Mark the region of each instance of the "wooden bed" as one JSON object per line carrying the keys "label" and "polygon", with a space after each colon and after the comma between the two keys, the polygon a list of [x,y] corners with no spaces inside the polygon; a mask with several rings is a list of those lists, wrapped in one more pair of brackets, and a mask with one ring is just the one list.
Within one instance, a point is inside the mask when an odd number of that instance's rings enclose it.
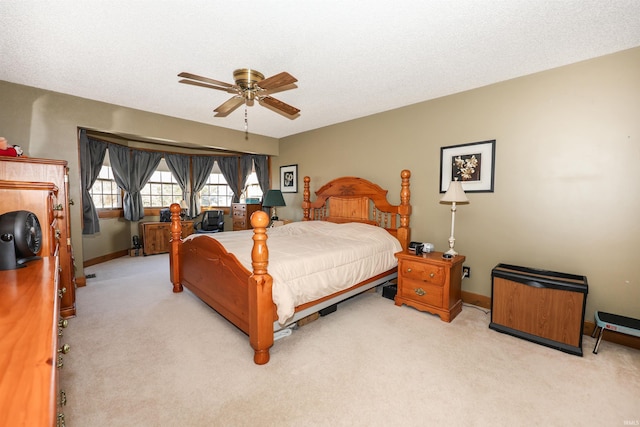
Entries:
{"label": "wooden bed", "polygon": [[[204,236],[181,240],[180,205],[171,204],[171,233],[170,274],[174,292],[182,292],[184,285],[203,301],[247,334],[254,352],[254,363],[266,364],[270,359],[269,350],[274,342],[274,329],[278,329],[276,310],[272,297],[272,277],[268,274],[269,253],[267,239],[268,215],[262,211],[255,212],[251,218],[253,246],[251,256],[253,271],[247,269],[215,239]],[[387,191],[365,179],[353,177],[345,177],[332,180],[316,191],[316,201],[310,201],[310,177],[304,177],[303,208],[303,221],[321,220],[337,223],[354,222],[366,223],[382,227],[399,240],[403,250],[407,249],[410,238],[409,218],[411,213],[410,196],[410,171],[402,170],[401,175],[400,205],[391,205],[387,200]],[[295,308],[296,315],[289,324],[349,297],[386,282],[398,276],[396,267],[347,289]]]}

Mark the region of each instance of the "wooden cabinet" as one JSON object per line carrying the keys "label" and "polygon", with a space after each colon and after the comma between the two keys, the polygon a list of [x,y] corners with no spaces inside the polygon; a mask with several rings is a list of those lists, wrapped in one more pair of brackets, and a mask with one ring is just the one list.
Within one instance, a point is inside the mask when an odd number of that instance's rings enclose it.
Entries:
{"label": "wooden cabinet", "polygon": [[[66,318],[76,315],[75,290],[75,271],[71,240],[71,234],[68,184],[69,184],[67,161],[22,157],[0,157],[0,180],[9,182],[5,186],[5,193],[11,191],[8,187],[11,182],[28,182],[37,186],[53,186],[55,191],[51,192],[51,210],[47,213],[36,214],[43,229],[43,255],[52,255],[50,251],[57,246],[60,266],[60,286],[64,292],[60,307],[61,315]],[[0,207],[0,213],[8,212],[16,210],[30,210],[24,207],[30,205],[32,209],[42,211],[42,203],[50,203],[44,201],[38,191],[25,191],[8,198],[3,197]]]}
{"label": "wooden cabinet", "polygon": [[398,259],[398,288],[394,303],[399,306],[403,304],[438,315],[443,321],[450,322],[462,311],[461,287],[462,275],[462,267],[465,257],[459,255],[451,259],[442,258],[443,252],[435,252],[417,255],[406,251],[395,255]]}
{"label": "wooden cabinet", "polygon": [[[144,255],[150,255],[170,252],[171,232],[171,222],[143,222],[139,224],[140,234],[142,241]],[[184,238],[194,233],[193,225],[193,221],[182,221],[182,233],[181,237]]]}
{"label": "wooden cabinet", "polygon": [[263,207],[259,204],[232,203],[232,209],[233,231],[246,230],[251,229],[250,219],[252,214],[257,211]]}
{"label": "wooden cabinet", "polygon": [[25,267],[14,270],[0,271],[0,332],[0,364],[2,371],[0,378],[0,426],[56,426],[58,422],[64,422],[62,407],[66,402],[65,393],[59,390],[58,374],[63,362],[63,355],[70,347],[61,345],[61,329],[65,321],[61,321],[59,313],[59,276],[57,257],[51,256],[27,262]]}

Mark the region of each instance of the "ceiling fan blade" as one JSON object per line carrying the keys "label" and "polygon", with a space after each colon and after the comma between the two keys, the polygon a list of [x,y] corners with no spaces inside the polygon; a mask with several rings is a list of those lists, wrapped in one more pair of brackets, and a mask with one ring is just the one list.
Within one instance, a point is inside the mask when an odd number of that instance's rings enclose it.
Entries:
{"label": "ceiling fan blade", "polygon": [[267,90],[276,88],[294,83],[298,81],[297,79],[286,72],[283,72],[267,78],[261,81],[257,85],[262,89]]}
{"label": "ceiling fan blade", "polygon": [[264,90],[260,91],[260,97],[264,97],[272,95],[289,90],[294,89],[298,87],[296,84],[289,84],[287,85],[278,87],[267,90]]}
{"label": "ceiling fan blade", "polygon": [[216,112],[215,117],[225,117],[245,102],[244,98],[240,96],[235,96],[226,101],[215,109],[214,108],[214,112]]}
{"label": "ceiling fan blade", "polygon": [[208,88],[212,89],[221,90],[230,93],[235,93],[239,92],[233,87],[230,88],[226,87],[222,87],[191,80],[181,79],[183,80],[179,80],[179,83],[189,84],[191,85]]}
{"label": "ceiling fan blade", "polygon": [[297,108],[287,104],[279,100],[269,96],[267,96],[260,99],[260,103],[261,102],[265,104],[290,116],[295,116],[301,111]]}
{"label": "ceiling fan blade", "polygon": [[197,80],[203,82],[213,84],[213,85],[231,88],[235,87],[235,86],[229,83],[223,82],[209,78],[200,76],[190,73],[185,72],[181,72],[178,76],[179,77],[185,78],[193,80]]}

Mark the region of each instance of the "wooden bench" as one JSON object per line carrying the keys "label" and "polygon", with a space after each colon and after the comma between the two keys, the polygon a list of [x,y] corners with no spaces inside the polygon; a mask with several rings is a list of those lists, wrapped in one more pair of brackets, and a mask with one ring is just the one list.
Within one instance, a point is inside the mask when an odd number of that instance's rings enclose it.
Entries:
{"label": "wooden bench", "polygon": [[[603,336],[605,329],[637,337],[640,337],[640,320],[610,313],[595,311],[595,321],[596,325],[591,336],[595,338],[596,334],[598,337],[594,348],[593,353],[597,354],[599,346]],[[599,334],[597,333],[599,328]]]}

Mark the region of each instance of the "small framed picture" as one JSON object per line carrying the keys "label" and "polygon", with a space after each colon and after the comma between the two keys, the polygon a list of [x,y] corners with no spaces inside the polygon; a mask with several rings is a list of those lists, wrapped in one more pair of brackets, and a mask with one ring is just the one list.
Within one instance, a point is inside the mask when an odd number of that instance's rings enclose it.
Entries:
{"label": "small framed picture", "polygon": [[485,141],[446,147],[441,147],[440,172],[440,193],[445,193],[447,190],[451,181],[456,180],[460,181],[465,192],[494,192],[495,160],[495,140]]}
{"label": "small framed picture", "polygon": [[280,166],[280,189],[282,193],[297,193],[297,181],[298,183],[297,163],[296,165]]}

